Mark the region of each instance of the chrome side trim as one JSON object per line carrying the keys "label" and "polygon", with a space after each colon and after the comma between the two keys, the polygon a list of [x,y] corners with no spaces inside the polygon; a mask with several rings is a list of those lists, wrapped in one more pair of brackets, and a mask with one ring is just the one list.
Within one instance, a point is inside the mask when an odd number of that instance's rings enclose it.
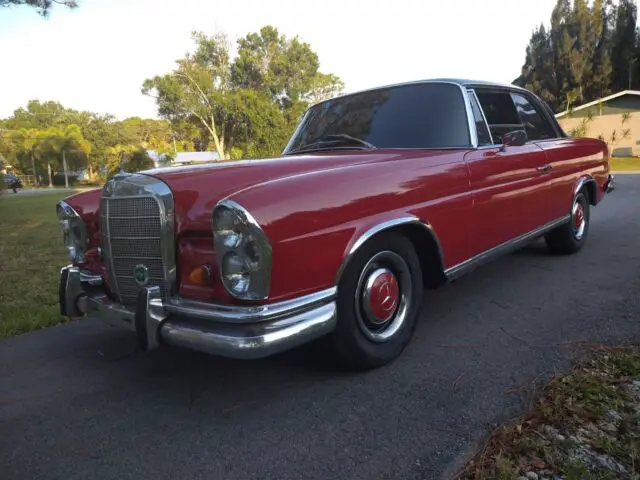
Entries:
{"label": "chrome side trim", "polygon": [[449,281],[456,279],[471,270],[499,256],[501,256],[513,251],[523,246],[534,239],[555,228],[569,221],[571,217],[569,214],[562,217],[524,234],[481,253],[445,270],[445,275]]}
{"label": "chrome side trim", "polygon": [[413,216],[406,216],[382,222],[372,227],[363,233],[350,247],[336,275],[335,285],[338,285],[341,277],[347,265],[357,250],[367,241],[376,234],[388,229],[403,225],[416,225],[427,230],[429,235],[431,235],[437,245],[438,253],[442,264],[444,260],[443,252],[438,238],[434,230],[430,224],[421,220],[417,217]]}
{"label": "chrome side trim", "polygon": [[163,305],[166,312],[182,316],[207,320],[213,320],[226,323],[256,323],[264,321],[277,319],[300,312],[331,301],[335,298],[337,291],[336,286],[321,291],[281,302],[258,306],[243,306],[221,305],[175,297],[168,299]]}

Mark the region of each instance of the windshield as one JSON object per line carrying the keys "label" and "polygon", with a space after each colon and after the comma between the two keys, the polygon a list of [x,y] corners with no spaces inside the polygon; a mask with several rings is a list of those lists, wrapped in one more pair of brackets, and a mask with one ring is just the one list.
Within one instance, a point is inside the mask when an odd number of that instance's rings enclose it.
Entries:
{"label": "windshield", "polygon": [[309,150],[313,151],[341,149],[401,148],[405,149],[470,147],[470,138],[463,93],[457,85],[442,83],[419,83],[378,89],[328,100],[312,107],[305,114],[284,153],[288,154]]}

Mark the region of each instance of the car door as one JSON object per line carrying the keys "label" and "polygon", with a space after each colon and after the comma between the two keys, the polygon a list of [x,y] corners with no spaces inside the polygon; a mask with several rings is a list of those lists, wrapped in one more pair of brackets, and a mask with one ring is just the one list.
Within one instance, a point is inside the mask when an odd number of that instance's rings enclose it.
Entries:
{"label": "car door", "polygon": [[478,133],[479,147],[467,153],[465,157],[470,175],[470,185],[473,196],[473,241],[478,254],[507,242],[538,228],[546,222],[545,198],[549,187],[547,176],[548,170],[547,157],[543,149],[527,139],[524,144],[504,146],[502,137],[509,132],[526,129],[519,115],[510,91],[505,89],[493,89],[477,88],[469,93]]}
{"label": "car door", "polygon": [[551,110],[538,98],[528,92],[513,94],[517,104],[522,104],[521,116],[526,119],[526,124],[529,128],[528,135],[547,154],[549,169],[549,193],[545,198],[547,212],[546,216],[550,221],[559,220],[568,214],[573,201],[574,188],[577,182],[585,173],[599,170],[604,154],[600,145],[584,143],[576,139],[567,137],[555,119]]}

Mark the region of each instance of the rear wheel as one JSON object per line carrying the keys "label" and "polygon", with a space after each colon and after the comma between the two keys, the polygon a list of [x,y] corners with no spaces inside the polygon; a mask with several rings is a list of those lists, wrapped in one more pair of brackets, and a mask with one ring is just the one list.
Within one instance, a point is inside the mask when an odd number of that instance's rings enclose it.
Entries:
{"label": "rear wheel", "polygon": [[581,249],[586,241],[589,229],[590,215],[589,202],[584,190],[582,190],[575,196],[571,211],[571,217],[569,222],[553,230],[544,236],[550,252],[558,254],[570,254],[575,253]]}
{"label": "rear wheel", "polygon": [[338,286],[337,306],[338,310],[338,324],[335,331],[328,338],[332,352],[339,364],[347,368],[364,369],[379,367],[391,361],[400,355],[412,337],[417,321],[423,291],[422,274],[419,259],[411,242],[399,234],[383,233],[369,241],[358,250],[347,266]]}

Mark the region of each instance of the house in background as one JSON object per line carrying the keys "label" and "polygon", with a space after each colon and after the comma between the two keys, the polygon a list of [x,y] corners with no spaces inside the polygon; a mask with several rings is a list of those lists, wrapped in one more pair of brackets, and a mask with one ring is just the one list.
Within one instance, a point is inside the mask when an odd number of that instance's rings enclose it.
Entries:
{"label": "house in background", "polygon": [[608,143],[612,156],[640,156],[640,91],[634,90],[625,90],[582,105],[557,114],[556,118],[567,134],[594,137],[600,137]]}

